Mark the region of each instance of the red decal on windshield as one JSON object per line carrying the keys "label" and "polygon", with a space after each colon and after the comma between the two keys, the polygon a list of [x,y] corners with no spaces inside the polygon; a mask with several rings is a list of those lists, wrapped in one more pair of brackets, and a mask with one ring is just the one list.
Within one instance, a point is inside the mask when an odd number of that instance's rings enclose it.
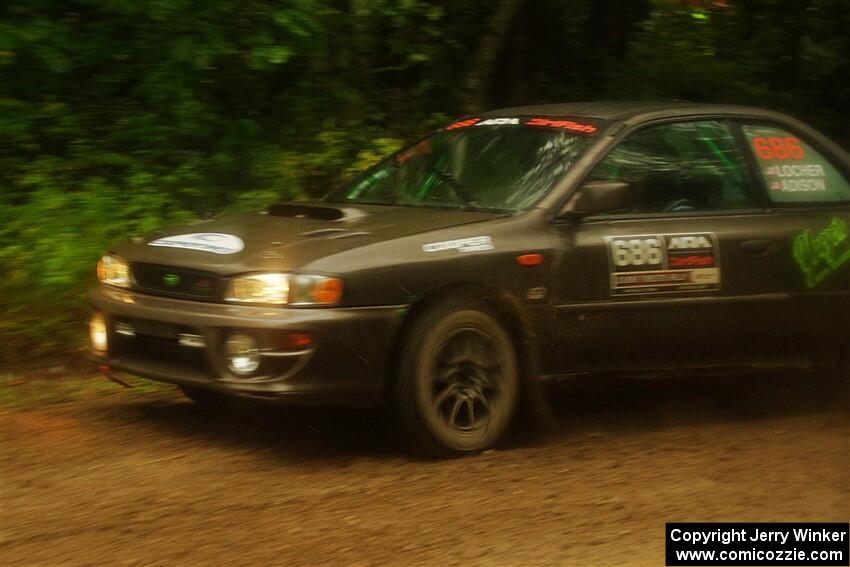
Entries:
{"label": "red decal on windshield", "polygon": [[547,118],[532,118],[526,122],[526,125],[531,126],[535,126],[557,128],[589,134],[594,134],[597,130],[596,126],[589,124],[583,124],[568,120],[555,120]]}
{"label": "red decal on windshield", "polygon": [[453,130],[473,126],[481,120],[480,118],[472,118],[474,119],[469,119],[456,122],[446,127],[445,130]]}
{"label": "red decal on windshield", "polygon": [[401,164],[413,157],[419,155],[431,153],[431,146],[429,140],[423,140],[423,141],[397,155],[396,158],[397,163]]}

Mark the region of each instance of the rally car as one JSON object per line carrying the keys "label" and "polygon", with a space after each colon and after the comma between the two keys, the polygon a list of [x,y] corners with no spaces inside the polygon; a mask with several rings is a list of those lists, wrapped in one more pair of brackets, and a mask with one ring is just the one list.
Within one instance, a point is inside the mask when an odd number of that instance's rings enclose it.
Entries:
{"label": "rally car", "polygon": [[478,452],[494,445],[509,427],[527,385],[573,375],[590,380],[601,372],[655,375],[674,369],[724,372],[752,368],[807,367],[850,382],[850,163],[846,152],[806,125],[785,115],[755,108],[683,103],[577,103],[513,108],[466,117],[433,132],[386,159],[319,201],[275,204],[261,212],[208,220],[132,239],[113,247],[97,264],[99,283],[89,296],[93,310],[90,331],[92,353],[103,367],[176,384],[194,401],[230,395],[308,404],[375,406],[392,404],[410,445],[430,455],[451,456]]}

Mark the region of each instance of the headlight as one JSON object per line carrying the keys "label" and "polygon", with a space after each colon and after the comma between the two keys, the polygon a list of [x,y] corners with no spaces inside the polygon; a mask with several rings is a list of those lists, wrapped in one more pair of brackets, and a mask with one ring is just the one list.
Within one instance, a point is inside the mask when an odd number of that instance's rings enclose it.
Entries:
{"label": "headlight", "polygon": [[231,302],[302,306],[319,305],[334,305],[340,302],[343,287],[341,280],[331,277],[312,275],[269,273],[243,275],[234,279],[229,284],[225,299]]}
{"label": "headlight", "polygon": [[97,268],[97,276],[99,281],[106,284],[124,288],[130,287],[130,275],[128,263],[116,256],[105,255],[98,261]]}
{"label": "headlight", "polygon": [[249,303],[278,304],[286,304],[289,296],[289,276],[285,274],[268,273],[264,274],[255,274],[239,277],[231,281],[225,299],[231,301]]}

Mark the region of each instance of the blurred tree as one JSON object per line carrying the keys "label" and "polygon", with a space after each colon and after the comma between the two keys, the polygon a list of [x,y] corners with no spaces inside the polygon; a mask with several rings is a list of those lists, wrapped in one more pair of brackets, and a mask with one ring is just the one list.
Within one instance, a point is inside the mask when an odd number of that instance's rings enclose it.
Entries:
{"label": "blurred tree", "polygon": [[514,21],[521,4],[521,0],[501,0],[490,13],[486,26],[478,42],[467,77],[467,95],[465,106],[468,112],[474,112],[479,109],[486,107],[488,95],[492,82],[499,55],[503,51],[508,40],[508,36],[514,25]]}

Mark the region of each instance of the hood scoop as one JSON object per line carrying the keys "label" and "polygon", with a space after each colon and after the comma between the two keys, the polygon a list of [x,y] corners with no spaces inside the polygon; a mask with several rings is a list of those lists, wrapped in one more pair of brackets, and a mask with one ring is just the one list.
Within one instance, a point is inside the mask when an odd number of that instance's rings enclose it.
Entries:
{"label": "hood scoop", "polygon": [[304,203],[278,203],[270,206],[268,210],[268,214],[280,217],[294,218],[332,222],[346,222],[366,216],[366,212],[355,208],[341,207]]}

